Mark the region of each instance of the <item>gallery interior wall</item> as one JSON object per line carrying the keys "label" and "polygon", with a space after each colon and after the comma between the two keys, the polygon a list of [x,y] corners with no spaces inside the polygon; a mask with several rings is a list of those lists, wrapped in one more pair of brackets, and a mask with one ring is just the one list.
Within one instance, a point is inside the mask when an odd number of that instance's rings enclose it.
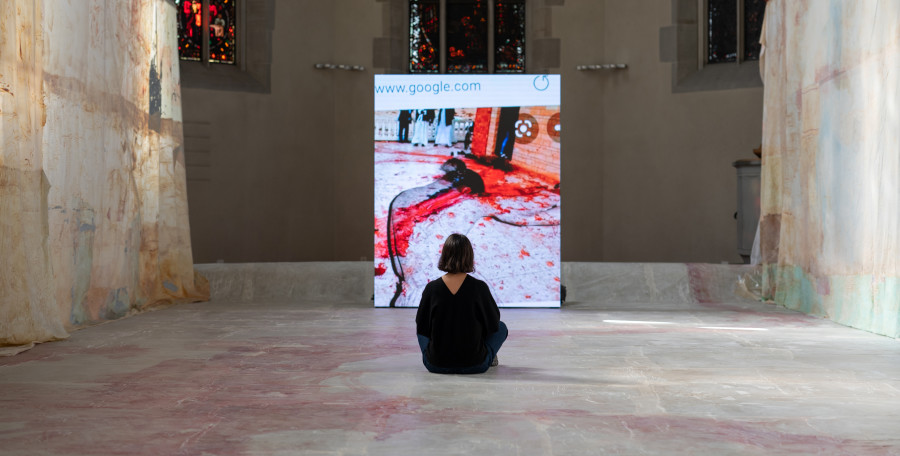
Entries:
{"label": "gallery interior wall", "polygon": [[766,88],[762,180],[762,251],[766,296],[789,308],[830,318],[843,324],[894,337],[900,337],[900,185],[900,21],[899,3],[873,0],[771,0],[767,7],[769,15],[764,33],[767,52],[763,64]]}
{"label": "gallery interior wall", "polygon": [[[192,262],[357,260],[371,256],[371,203],[371,78],[374,40],[384,35],[389,2],[353,0],[330,2],[254,0],[267,8],[259,19],[272,34],[270,54],[254,56],[254,65],[272,65],[265,81],[251,90],[192,87],[179,92],[173,5],[164,0],[77,3],[10,0],[0,3],[0,311],[0,345],[64,337],[69,329],[123,316],[159,303],[205,298],[208,293],[193,271]],[[568,261],[736,261],[733,162],[764,142],[763,253],[769,297],[787,306],[883,334],[898,336],[898,117],[898,67],[900,35],[896,7],[872,0],[772,1],[768,9],[780,12],[767,30],[765,140],[762,136],[762,88],[673,91],[672,66],[660,58],[660,30],[673,22],[674,2],[556,1],[547,34],[560,40],[559,71],[563,76],[563,260]],[[629,70],[612,73],[575,71],[578,64],[627,62]],[[328,72],[311,68],[325,62],[367,65],[368,72]],[[184,136],[179,93],[184,95]],[[192,142],[193,159],[181,153]],[[809,20],[793,23],[783,19],[802,16]],[[189,225],[185,179],[191,208]]]}
{"label": "gallery interior wall", "polygon": [[130,2],[9,0],[0,2],[0,345],[20,345],[66,337],[69,329],[113,319],[163,303],[208,298],[205,281],[194,274],[189,231],[182,138],[179,70],[175,37],[168,32],[175,26],[175,6],[164,0],[143,0]]}
{"label": "gallery interior wall", "polygon": [[[540,69],[563,74],[562,129],[563,261],[738,262],[736,226],[736,179],[732,161],[753,157],[752,150],[761,144],[762,87],[677,93],[672,86],[672,64],[660,59],[660,29],[673,24],[673,1],[534,0],[544,11],[531,26],[536,36],[558,39],[558,66]],[[391,70],[373,66],[373,41],[395,38],[404,11],[391,0],[337,0],[330,2],[274,0],[253,0],[247,5],[266,4],[274,10],[271,17],[271,83],[268,91],[219,90],[186,83],[182,91],[187,137],[201,132],[204,156],[196,163],[188,146],[188,185],[194,254],[196,262],[355,261],[372,258],[372,162],[372,74]],[[622,71],[575,71],[576,64],[625,63],[630,67]],[[365,65],[365,72],[315,70],[316,63]],[[552,46],[540,45],[541,62],[552,62]]]}

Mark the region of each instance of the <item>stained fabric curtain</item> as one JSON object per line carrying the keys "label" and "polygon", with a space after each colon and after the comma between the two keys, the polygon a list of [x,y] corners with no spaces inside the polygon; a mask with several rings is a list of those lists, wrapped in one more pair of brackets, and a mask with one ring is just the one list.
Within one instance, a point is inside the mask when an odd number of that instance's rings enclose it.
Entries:
{"label": "stained fabric curtain", "polygon": [[765,86],[760,237],[764,292],[778,303],[792,309],[823,316],[843,324],[894,337],[900,337],[900,20],[900,2],[871,0],[769,0],[763,34],[764,58],[761,69]]}
{"label": "stained fabric curtain", "polygon": [[47,197],[49,184],[43,170],[43,132],[46,119],[45,102],[42,87],[43,61],[43,42],[41,38],[41,8],[31,0],[1,0],[0,5],[0,345],[28,344],[36,340],[49,340],[66,336],[65,320],[58,317],[51,271]]}
{"label": "stained fabric curtain", "polygon": [[23,345],[65,337],[72,328],[117,318],[160,304],[207,299],[206,282],[193,271],[188,222],[174,4],[165,0],[130,0],[126,2],[39,0],[0,0],[0,345]]}

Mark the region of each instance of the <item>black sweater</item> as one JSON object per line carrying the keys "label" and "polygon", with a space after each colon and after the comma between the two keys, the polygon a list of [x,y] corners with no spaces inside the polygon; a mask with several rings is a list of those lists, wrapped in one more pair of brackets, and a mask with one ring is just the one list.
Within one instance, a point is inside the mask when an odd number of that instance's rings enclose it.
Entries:
{"label": "black sweater", "polygon": [[416,317],[417,333],[430,338],[430,342],[426,350],[426,356],[431,364],[441,367],[466,367],[480,364],[485,361],[487,354],[485,338],[499,329],[500,311],[486,283],[467,275],[456,294],[452,294],[442,279],[431,281],[425,287]]}

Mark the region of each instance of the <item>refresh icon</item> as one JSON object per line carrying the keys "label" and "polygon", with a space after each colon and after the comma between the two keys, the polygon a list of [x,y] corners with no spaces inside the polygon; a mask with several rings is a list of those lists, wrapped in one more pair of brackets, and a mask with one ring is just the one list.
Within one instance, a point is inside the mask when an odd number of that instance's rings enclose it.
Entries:
{"label": "refresh icon", "polygon": [[534,78],[533,83],[534,88],[539,91],[543,91],[550,87],[550,83],[549,79],[547,75],[539,75]]}

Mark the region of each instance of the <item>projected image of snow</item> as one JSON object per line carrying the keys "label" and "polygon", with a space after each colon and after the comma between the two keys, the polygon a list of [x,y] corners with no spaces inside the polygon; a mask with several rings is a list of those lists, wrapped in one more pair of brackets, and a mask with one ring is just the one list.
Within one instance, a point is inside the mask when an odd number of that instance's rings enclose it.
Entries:
{"label": "projected image of snow", "polygon": [[[522,106],[483,107],[456,96],[457,107],[449,107],[435,97],[411,100],[403,109],[384,109],[375,112],[375,204],[374,231],[375,253],[375,306],[404,307],[417,306],[425,285],[443,274],[436,266],[445,237],[453,233],[464,233],[473,243],[476,270],[472,275],[487,282],[501,307],[558,307],[560,299],[560,131],[558,97],[555,105],[530,106],[520,102]],[[412,101],[433,103],[434,107],[415,107]],[[493,76],[494,88],[505,77]],[[421,77],[393,76],[415,81]],[[376,80],[376,101],[378,97],[378,84],[385,82]]]}

